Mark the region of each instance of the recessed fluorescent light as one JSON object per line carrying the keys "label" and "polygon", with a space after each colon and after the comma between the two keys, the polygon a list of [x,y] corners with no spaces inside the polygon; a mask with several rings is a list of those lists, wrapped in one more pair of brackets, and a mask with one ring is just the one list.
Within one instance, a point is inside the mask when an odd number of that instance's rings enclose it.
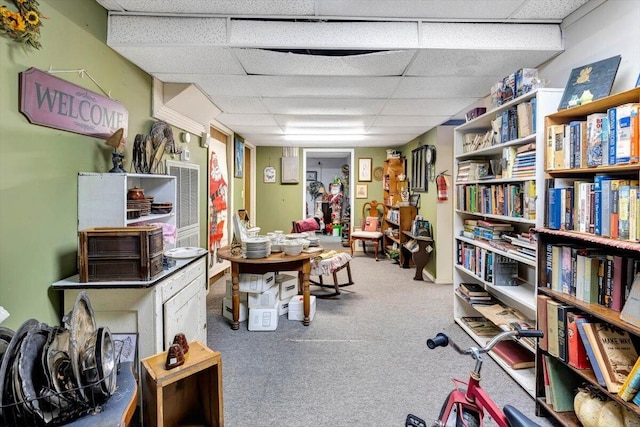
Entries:
{"label": "recessed fluorescent light", "polygon": [[285,135],[284,139],[288,141],[364,141],[364,135],[321,135],[315,134],[313,135]]}
{"label": "recessed fluorescent light", "polygon": [[361,134],[365,133],[365,129],[363,127],[341,128],[335,129],[337,128],[313,127],[288,127],[284,130],[286,135],[312,135],[316,134],[321,135],[350,135]]}

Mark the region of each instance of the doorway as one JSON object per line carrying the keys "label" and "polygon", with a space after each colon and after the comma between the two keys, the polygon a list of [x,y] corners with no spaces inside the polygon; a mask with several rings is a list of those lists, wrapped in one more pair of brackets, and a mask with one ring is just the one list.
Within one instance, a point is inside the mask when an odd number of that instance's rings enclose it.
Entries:
{"label": "doorway", "polygon": [[[302,219],[317,216],[323,218],[323,223],[329,223],[342,225],[343,220],[348,222],[349,229],[353,228],[351,211],[354,200],[354,186],[350,184],[354,182],[354,149],[316,149],[308,148],[303,150],[303,165],[304,175],[302,205]],[[341,191],[341,206],[329,203],[330,193],[333,187],[334,192]]]}

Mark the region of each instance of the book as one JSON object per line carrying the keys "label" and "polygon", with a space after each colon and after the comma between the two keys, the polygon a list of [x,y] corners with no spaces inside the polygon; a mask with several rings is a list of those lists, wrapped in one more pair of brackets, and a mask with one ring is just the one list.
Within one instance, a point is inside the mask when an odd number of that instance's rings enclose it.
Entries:
{"label": "book", "polygon": [[567,317],[569,312],[577,309],[570,305],[565,304],[561,304],[557,306],[558,312],[557,319],[558,317],[557,326],[558,330],[557,334],[558,340],[558,358],[564,362],[568,362],[568,338]]}
{"label": "book", "polygon": [[523,347],[523,346],[512,340],[506,340],[498,343],[491,351],[507,364],[510,368],[515,370],[531,368],[535,366],[535,355],[530,351]]}
{"label": "book", "polygon": [[547,328],[546,332],[548,345],[548,353],[555,357],[559,357],[558,336],[558,306],[561,304],[557,301],[553,300],[549,300],[547,303]]}
{"label": "book", "polygon": [[621,320],[640,328],[640,274],[636,274],[631,286],[631,289],[620,315]]}
{"label": "book", "polygon": [[459,287],[463,293],[469,296],[489,296],[489,293],[480,285],[476,283],[460,283]]}
{"label": "book", "polygon": [[595,113],[587,116],[587,167],[595,167],[603,164],[603,120],[607,115],[604,113]]}
{"label": "book", "polygon": [[545,402],[549,405],[553,404],[552,403],[552,399],[551,390],[548,372],[547,361],[547,357],[546,355],[541,358],[542,362],[543,380],[544,384],[545,396]]}
{"label": "book", "polygon": [[551,392],[552,400],[551,404],[555,412],[565,412],[574,411],[574,398],[576,394],[579,383],[578,377],[567,367],[557,360],[551,357],[545,355]]}
{"label": "book", "polygon": [[490,336],[492,337],[501,332],[502,330],[485,317],[479,316],[469,316],[465,317],[460,317],[461,322],[471,329],[476,335],[481,336]]}
{"label": "book", "polygon": [[548,296],[541,294],[537,294],[537,326],[539,330],[543,331],[543,337],[538,339],[538,347],[541,349],[546,351],[548,348],[547,323],[547,302],[552,299]]}
{"label": "book", "polygon": [[636,361],[631,371],[625,380],[618,392],[618,396],[625,401],[629,401],[637,394],[640,389],[640,356]]}
{"label": "book", "polygon": [[567,313],[567,341],[568,363],[570,365],[577,369],[584,370],[591,370],[591,364],[588,358],[584,344],[580,336],[578,329],[577,321],[579,318],[586,319],[586,316],[571,311]]}
{"label": "book", "polygon": [[594,352],[597,363],[601,369],[606,385],[607,390],[612,393],[618,393],[627,376],[629,375],[638,357],[638,354],[627,331],[616,328],[604,323],[582,323],[582,326]]}
{"label": "book", "polygon": [[576,322],[581,339],[585,347],[586,352],[593,371],[597,381],[602,387],[607,387],[601,370],[596,360],[594,350],[591,345],[587,337],[584,327],[585,324],[589,322],[589,320],[585,318],[577,318]]}

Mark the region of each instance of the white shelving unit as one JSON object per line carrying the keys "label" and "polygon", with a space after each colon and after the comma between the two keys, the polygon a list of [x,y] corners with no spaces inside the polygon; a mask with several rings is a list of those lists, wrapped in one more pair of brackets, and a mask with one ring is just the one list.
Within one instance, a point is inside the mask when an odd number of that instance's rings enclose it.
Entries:
{"label": "white shelving unit", "polygon": [[[536,319],[536,301],[537,265],[536,258],[532,258],[496,247],[487,241],[463,236],[464,221],[468,219],[487,220],[508,223],[514,227],[514,232],[522,232],[530,228],[542,226],[544,218],[544,156],[545,146],[544,133],[545,129],[544,120],[545,116],[556,111],[562,95],[562,89],[539,89],[526,94],[457,127],[454,131],[454,179],[457,179],[459,162],[467,160],[487,160],[501,158],[504,148],[509,147],[517,148],[532,143],[536,143],[535,158],[535,171],[532,177],[493,178],[489,179],[473,179],[462,182],[455,182],[453,199],[455,203],[453,229],[454,249],[463,244],[484,250],[505,257],[518,263],[518,275],[520,280],[518,286],[497,286],[490,280],[486,280],[458,263],[457,258],[453,268],[454,298],[454,320],[479,344],[484,345],[488,338],[477,335],[459,319],[465,316],[481,316],[475,308],[455,292],[459,284],[471,282],[479,284],[503,305],[514,308],[533,321]],[[536,191],[535,208],[536,214],[535,219],[502,215],[493,213],[471,212],[457,205],[461,193],[468,186],[476,187],[489,185],[516,184],[535,180]],[[535,132],[527,136],[506,141],[473,151],[463,152],[463,146],[465,135],[470,133],[483,134],[490,130],[494,119],[508,110],[526,102],[535,102],[534,125]],[[499,365],[520,385],[533,397],[535,393],[535,368],[513,370],[500,358],[490,353]],[[535,349],[521,343],[526,348],[535,354]]]}
{"label": "white shelving unit", "polygon": [[[101,173],[79,172],[78,177],[78,230],[101,226],[122,227],[147,223],[165,223],[176,224],[177,193],[176,184],[176,177],[167,175]],[[173,210],[167,214],[149,214],[136,219],[127,219],[127,193],[129,189],[135,187],[144,189],[145,196],[154,196],[154,202],[173,202]]]}

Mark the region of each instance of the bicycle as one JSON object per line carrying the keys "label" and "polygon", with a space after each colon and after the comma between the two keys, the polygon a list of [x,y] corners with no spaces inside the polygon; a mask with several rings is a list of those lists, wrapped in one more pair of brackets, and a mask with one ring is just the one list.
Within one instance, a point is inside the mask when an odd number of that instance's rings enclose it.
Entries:
{"label": "bicycle", "polygon": [[[498,342],[508,339],[526,337],[539,338],[543,336],[543,332],[539,330],[512,330],[499,333],[483,347],[471,347],[467,349],[462,349],[443,333],[439,333],[433,338],[427,340],[427,346],[431,349],[451,345],[458,353],[471,356],[476,362],[467,383],[458,379],[452,379],[455,387],[449,394],[444,403],[438,417],[431,427],[482,427],[485,415],[489,415],[499,427],[539,427],[539,425],[527,417],[511,405],[507,405],[501,410],[480,384],[481,377],[480,373],[483,362],[482,354],[490,351]],[[426,422],[413,414],[408,414],[404,427],[427,427]]]}

